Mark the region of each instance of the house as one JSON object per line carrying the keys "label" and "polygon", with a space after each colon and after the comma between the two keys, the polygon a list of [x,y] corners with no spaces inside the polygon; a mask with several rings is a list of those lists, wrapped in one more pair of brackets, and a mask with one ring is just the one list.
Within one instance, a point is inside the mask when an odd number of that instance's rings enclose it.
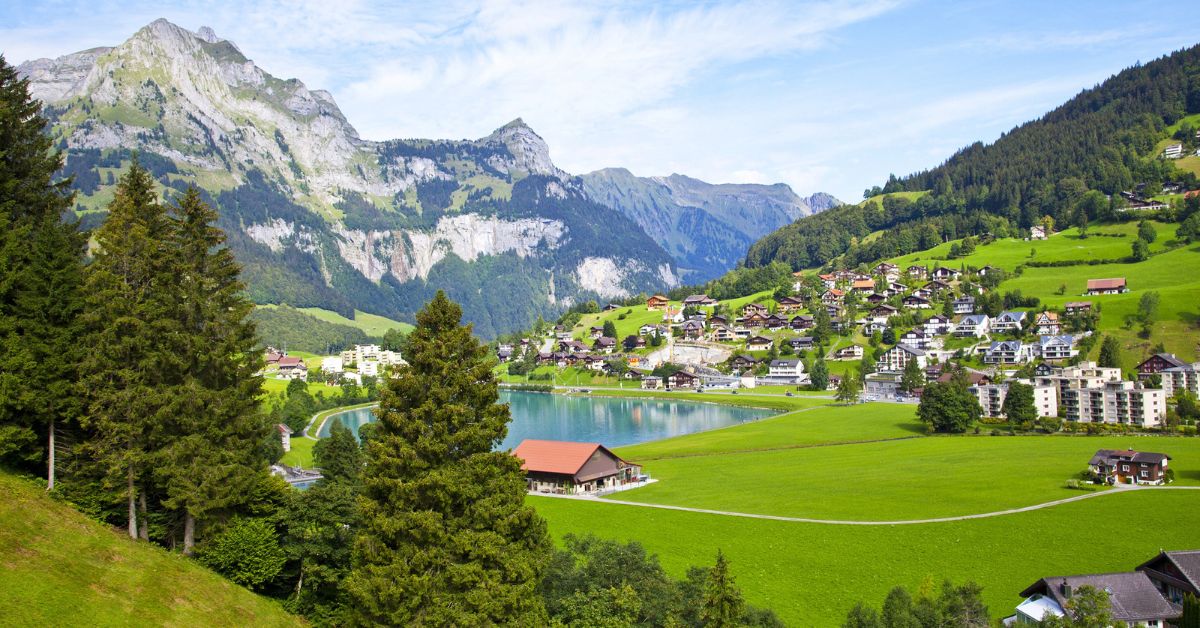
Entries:
{"label": "house", "polygon": [[[897,265],[885,262],[881,262],[872,269],[872,274],[885,277],[893,275],[897,277],[899,276],[899,268]],[[889,279],[889,281],[894,281],[894,279]]]}
{"label": "house", "polygon": [[1166,473],[1171,457],[1165,454],[1130,450],[1119,450],[1099,449],[1087,464],[1091,472],[1107,484],[1139,484],[1160,485],[1166,482]]}
{"label": "house", "polygon": [[669,307],[664,310],[663,321],[669,323],[682,323],[685,318],[682,309],[674,309]]}
{"label": "house", "polygon": [[333,374],[339,374],[343,372],[343,361],[340,356],[330,356],[322,358],[321,369],[324,373]]}
{"label": "house", "polygon": [[951,281],[959,279],[962,273],[960,271],[944,267],[938,267],[933,271],[931,276],[935,279],[941,281]]}
{"label": "house", "polygon": [[640,348],[644,348],[647,344],[646,340],[640,336],[631,334],[621,341],[622,347],[627,351],[633,351]]}
{"label": "house", "polygon": [[822,303],[827,306],[833,306],[840,305],[844,297],[845,293],[841,290],[831,288],[822,293],[821,298]]}
{"label": "house", "polygon": [[622,307],[618,305],[613,303],[608,303],[603,309],[603,311],[608,312],[617,310]]}
{"label": "house", "polygon": [[307,381],[307,366],[301,358],[285,356],[278,360],[278,374],[281,379],[297,379]]}
{"label": "house", "polygon": [[699,383],[699,378],[685,371],[679,371],[668,376],[666,381],[668,389],[674,389],[678,388],[689,389],[697,387]]}
{"label": "house", "polygon": [[859,279],[854,281],[851,285],[851,291],[864,294],[873,292],[875,288],[875,281],[869,278],[864,279]]}
{"label": "house", "polygon": [[904,345],[926,351],[929,349],[933,341],[933,337],[927,334],[920,328],[904,332],[898,340],[898,343]]}
{"label": "house", "polygon": [[291,448],[290,441],[292,430],[289,426],[281,423],[275,426],[280,438],[282,444],[282,448],[285,453],[290,451]]}
{"label": "house", "polygon": [[[932,379],[940,383],[947,383],[951,381],[956,374],[956,369],[945,368],[944,364],[938,364],[927,368],[926,375],[928,379]],[[988,373],[970,368],[966,367],[961,367],[965,373],[967,380],[969,386],[986,386],[991,384],[991,379]]]}
{"label": "house", "polygon": [[926,266],[916,265],[910,265],[906,270],[907,275],[911,278],[924,281],[928,278],[928,269]]}
{"label": "house", "polygon": [[803,289],[805,284],[804,273],[803,271],[797,271],[793,273],[793,281],[792,288],[793,292],[799,292]]}
{"label": "house", "polygon": [[1161,551],[1157,556],[1137,567],[1135,571],[1145,573],[1163,596],[1173,604],[1181,604],[1186,594],[1200,596],[1200,550],[1190,550],[1186,551]]}
{"label": "house", "polygon": [[[972,383],[969,390],[976,397],[985,417],[1004,418],[1005,414],[1002,409],[1008,390],[1008,384],[991,384],[984,375],[981,383]],[[1057,396],[1057,389],[1053,386],[1044,386],[1033,385],[1034,405],[1038,415],[1042,417],[1056,416],[1058,407]]]}
{"label": "house", "polygon": [[513,348],[508,345],[502,345],[497,348],[496,352],[498,363],[505,363],[513,359]]}
{"label": "house", "polygon": [[926,298],[914,295],[910,295],[903,298],[902,304],[905,308],[912,309],[931,309],[931,302]]}
{"label": "house", "polygon": [[522,461],[521,469],[526,473],[527,487],[530,492],[563,494],[590,493],[602,490],[611,490],[621,486],[643,480],[640,466],[625,461],[600,444],[526,439],[513,450],[513,455]]}
{"label": "house", "polygon": [[1156,353],[1145,360],[1137,366],[1138,375],[1139,379],[1148,379],[1151,375],[1160,373],[1164,370],[1181,367],[1186,367],[1188,363],[1178,358],[1174,354],[1168,353]]}
{"label": "house", "polygon": [[769,313],[768,309],[766,306],[756,303],[748,303],[742,307],[741,313],[743,317],[759,316],[766,317]]}
{"label": "house", "polygon": [[1182,612],[1163,597],[1147,575],[1141,571],[1119,573],[1049,577],[1040,579],[1019,594],[1025,599],[1016,607],[1015,614],[1004,620],[1005,625],[1036,625],[1050,617],[1062,617],[1067,614],[1068,603],[1074,593],[1085,586],[1107,593],[1111,606],[1111,619],[1124,625],[1165,627],[1168,621],[1178,618]]}
{"label": "house", "polygon": [[729,360],[731,368],[740,371],[755,368],[759,362],[751,356],[743,355],[737,355]]}
{"label": "house", "polygon": [[1073,316],[1090,313],[1092,308],[1092,303],[1089,301],[1079,301],[1075,302],[1069,302],[1065,304],[1064,309],[1066,316]]}
{"label": "house", "polygon": [[982,314],[966,316],[955,326],[953,335],[957,337],[980,337],[988,333],[990,329],[990,319],[985,315]]}
{"label": "house", "polygon": [[810,336],[801,336],[787,339],[785,343],[790,346],[793,350],[798,351],[811,350],[814,345],[814,339]]}
{"label": "house", "polygon": [[834,274],[819,274],[818,277],[826,289],[832,289],[836,287],[837,283],[837,276]]}
{"label": "house", "polygon": [[874,306],[879,305],[885,302],[889,298],[881,294],[876,293],[872,293],[865,298],[865,301],[870,305]]}
{"label": "house", "polygon": [[1107,279],[1089,279],[1087,282],[1086,295],[1106,295],[1126,293],[1128,290],[1125,278],[1109,278]]}
{"label": "house", "polygon": [[1040,225],[1035,225],[1030,228],[1030,240],[1043,240],[1047,239],[1047,231],[1045,227]]}
{"label": "house", "polygon": [[789,322],[789,326],[794,330],[799,330],[812,329],[815,325],[815,320],[813,316],[809,315],[799,315],[792,318]]}
{"label": "house", "polygon": [[1015,364],[1029,360],[1029,351],[1020,340],[1009,340],[1007,341],[995,341],[985,350],[985,354],[983,360],[984,364]]}
{"label": "house", "polygon": [[900,390],[900,381],[902,376],[900,373],[886,372],[869,373],[865,378],[864,394],[868,397],[880,399],[896,397]]}
{"label": "house", "polygon": [[898,312],[897,308],[887,304],[883,304],[870,309],[870,315],[877,319],[888,319],[896,315]]}
{"label": "house", "polygon": [[267,366],[274,366],[278,364],[279,360],[286,355],[273,349],[269,348],[265,352],[264,358]]}
{"label": "house", "polygon": [[684,338],[689,339],[698,339],[703,336],[705,329],[704,324],[702,321],[694,319],[689,319],[682,324],[681,329]]}
{"label": "house", "polygon": [[713,340],[717,342],[727,342],[735,340],[736,336],[733,329],[726,325],[720,324],[712,325],[712,330],[711,335]]}
{"label": "house", "polygon": [[782,313],[788,313],[804,309],[804,302],[796,297],[786,296],[777,300],[777,310]]}
{"label": "house", "polygon": [[772,314],[765,319],[765,325],[768,329],[775,330],[781,329],[784,327],[788,326],[788,319],[778,314]]}
{"label": "house", "polygon": [[991,327],[991,332],[1002,333],[1020,333],[1028,313],[1021,311],[1003,311],[992,320]]}
{"label": "house", "polygon": [[666,329],[658,325],[650,324],[645,324],[640,327],[638,332],[640,336],[663,335],[667,333]]}
{"label": "house", "polygon": [[755,336],[747,339],[747,348],[750,350],[770,350],[773,345],[773,341],[771,338],[762,336]]}
{"label": "house", "polygon": [[922,290],[927,291],[932,296],[951,289],[952,285],[940,280],[933,280],[922,286]]}
{"label": "house", "polygon": [[861,360],[864,354],[863,346],[858,345],[851,345],[837,350],[834,354],[834,358],[838,360]]}
{"label": "house", "polygon": [[1043,311],[1034,318],[1032,326],[1035,334],[1054,336],[1061,334],[1062,328],[1057,312]]}
{"label": "house", "polygon": [[915,361],[921,369],[925,369],[927,362],[927,357],[925,351],[901,344],[893,347],[884,353],[877,363],[878,371],[898,373],[902,372],[910,361]]}
{"label": "house", "polygon": [[908,291],[908,286],[905,285],[896,281],[891,281],[888,285],[885,291],[887,296],[890,297],[903,294]]}
{"label": "house", "polygon": [[712,306],[718,303],[715,299],[712,299],[705,294],[699,294],[697,295],[691,295],[684,299],[683,304],[684,307],[693,306],[699,307],[704,306]]}
{"label": "house", "polygon": [[1183,156],[1183,145],[1180,143],[1173,143],[1164,148],[1162,155],[1164,159],[1177,159]]}
{"label": "house", "polygon": [[931,317],[923,324],[924,332],[930,336],[940,336],[950,334],[954,327],[954,325],[948,317],[939,314]]}
{"label": "house", "polygon": [[790,383],[796,383],[803,376],[804,370],[802,361],[797,359],[778,359],[770,362],[768,376],[774,378],[781,378],[788,379]]}
{"label": "house", "polygon": [[642,378],[640,386],[643,389],[659,389],[663,387],[663,382],[662,378],[658,376],[649,375]]}
{"label": "house", "polygon": [[1038,341],[1033,350],[1035,354],[1039,356],[1044,360],[1052,361],[1059,360],[1066,360],[1078,355],[1078,351],[1074,347],[1074,337],[1070,335],[1059,335],[1057,336],[1040,336]]}
{"label": "house", "polygon": [[956,299],[952,302],[953,312],[955,315],[968,314],[974,314],[975,310],[975,298],[972,296],[965,296]]}
{"label": "house", "polygon": [[[595,340],[593,347],[593,349],[599,352],[607,354],[613,352],[617,345],[617,340],[611,337],[603,336]],[[701,330],[704,328],[701,324]]]}
{"label": "house", "polygon": [[660,295],[653,295],[647,299],[647,309],[651,311],[664,310],[669,306],[669,300],[666,296]]}
{"label": "house", "polygon": [[589,331],[589,336],[592,341],[597,340],[604,335],[604,326],[592,326]]}
{"label": "house", "polygon": [[990,265],[986,265],[978,270],[978,275],[981,277],[985,277],[989,274],[995,273],[1002,270]]}

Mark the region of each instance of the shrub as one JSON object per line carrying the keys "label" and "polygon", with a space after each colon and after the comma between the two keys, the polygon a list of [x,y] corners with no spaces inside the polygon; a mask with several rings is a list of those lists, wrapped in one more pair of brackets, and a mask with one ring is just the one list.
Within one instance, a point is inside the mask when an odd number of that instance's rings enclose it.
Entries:
{"label": "shrub", "polygon": [[198,552],[197,557],[201,562],[235,582],[252,590],[260,588],[272,581],[279,575],[286,561],[286,554],[280,546],[274,527],[264,519],[242,518],[235,521]]}

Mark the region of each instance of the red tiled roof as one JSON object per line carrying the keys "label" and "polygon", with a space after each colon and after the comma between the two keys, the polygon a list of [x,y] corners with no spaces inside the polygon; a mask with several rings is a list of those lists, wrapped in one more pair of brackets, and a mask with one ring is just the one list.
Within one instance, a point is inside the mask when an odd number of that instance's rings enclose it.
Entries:
{"label": "red tiled roof", "polygon": [[1087,281],[1087,290],[1094,290],[1098,289],[1102,290],[1107,289],[1114,289],[1123,287],[1127,284],[1125,278],[1110,278],[1106,279],[1092,279]]}
{"label": "red tiled roof", "polygon": [[520,443],[512,454],[522,460],[522,469],[528,471],[573,475],[577,473],[598,449],[606,449],[597,443],[587,443],[526,439]]}
{"label": "red tiled roof", "polygon": [[293,367],[305,364],[302,359],[298,357],[283,357],[279,359],[278,364],[279,367]]}

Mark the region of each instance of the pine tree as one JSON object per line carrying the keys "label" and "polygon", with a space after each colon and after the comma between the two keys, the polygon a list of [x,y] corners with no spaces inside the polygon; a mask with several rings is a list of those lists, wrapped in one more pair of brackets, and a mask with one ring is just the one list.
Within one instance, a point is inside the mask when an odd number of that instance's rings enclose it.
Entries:
{"label": "pine tree", "polygon": [[1179,621],[1178,628],[1200,628],[1200,599],[1188,592],[1184,598],[1182,608],[1182,615]]}
{"label": "pine tree", "polygon": [[88,398],[84,424],[95,433],[88,451],[103,467],[107,485],[121,490],[128,503],[129,536],[146,538],[144,524],[139,530],[137,500],[142,497],[152,469],[152,455],[162,439],[159,427],[170,423],[174,414],[193,410],[177,388],[182,359],[169,340],[183,333],[174,316],[173,286],[178,282],[170,241],[172,228],[164,206],[157,201],[151,176],[135,162],[118,186],[106,221],[96,234],[98,251],[85,272],[85,307],[82,316],[85,352],[80,362],[80,383]]}
{"label": "pine tree", "polygon": [[854,373],[845,373],[839,382],[836,395],[836,400],[842,403],[854,403],[858,401],[859,394],[861,390],[859,376]]}
{"label": "pine tree", "polygon": [[716,562],[710,571],[701,611],[701,619],[704,625],[717,628],[725,628],[737,626],[745,608],[745,603],[740,592],[736,586],[733,577],[728,571],[728,564],[722,552],[718,550]]}
{"label": "pine tree", "polygon": [[407,365],[394,372],[381,396],[377,425],[367,445],[367,466],[363,475],[361,506],[362,520],[353,555],[354,568],[346,586],[355,600],[356,621],[363,624],[434,625],[544,624],[547,618],[536,589],[541,571],[551,552],[545,524],[525,502],[526,487],[520,461],[507,452],[494,450],[505,437],[510,416],[507,406],[498,404],[498,392],[486,346],[473,339],[470,325],[460,326],[462,310],[441,292],[417,315],[417,326],[409,336]]}
{"label": "pine tree", "polygon": [[359,444],[353,433],[345,425],[335,421],[328,437],[320,439],[313,448],[314,461],[321,470],[324,482],[341,482],[353,486],[357,485],[361,477],[363,460]]}
{"label": "pine tree", "polygon": [[[82,262],[86,237],[77,231],[77,225],[61,220],[73,200],[66,180],[52,180],[62,164],[62,154],[52,150],[52,142],[43,132],[47,121],[38,114],[40,104],[29,97],[28,84],[0,55],[0,144],[4,156],[0,161],[0,458],[35,465],[46,459],[48,490],[55,487],[55,434],[64,422],[72,422],[78,413],[75,390],[78,338],[77,318],[81,305]],[[46,450],[36,444],[45,438]]]}
{"label": "pine tree", "polygon": [[910,358],[906,363],[901,376],[900,387],[904,392],[909,393],[925,384],[925,375],[918,362],[915,358]]}
{"label": "pine tree", "polygon": [[827,390],[829,381],[829,372],[823,356],[818,355],[812,366],[810,374],[810,387],[814,390]]}
{"label": "pine tree", "polygon": [[173,412],[162,429],[165,441],[156,458],[156,469],[168,493],[163,505],[184,511],[184,554],[193,552],[196,522],[208,513],[240,504],[251,486],[266,472],[266,461],[260,454],[260,445],[270,434],[270,423],[260,409],[262,360],[251,314],[254,305],[245,297],[238,264],[225,244],[225,234],[214,225],[217,215],[191,187],[173,209],[170,243],[179,282],[170,288],[178,293],[172,314],[182,328],[174,340],[173,349],[181,361],[179,384],[189,407],[185,411]]}
{"label": "pine tree", "polygon": [[1102,367],[1121,368],[1120,351],[1120,344],[1118,340],[1115,336],[1105,336],[1102,342],[1098,361],[1098,365]]}

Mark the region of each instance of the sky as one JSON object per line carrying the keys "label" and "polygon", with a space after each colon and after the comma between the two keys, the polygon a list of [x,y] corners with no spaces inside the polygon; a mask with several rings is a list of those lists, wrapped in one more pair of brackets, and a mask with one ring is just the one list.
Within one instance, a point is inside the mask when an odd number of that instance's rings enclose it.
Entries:
{"label": "sky", "polygon": [[786,183],[802,196],[822,190],[850,202],[888,178],[936,166],[962,147],[977,141],[989,142],[1124,68],[1200,42],[1200,12],[1183,10],[1178,2],[930,0],[663,2],[469,1],[451,0],[415,3],[338,0],[235,2],[52,0],[33,2],[0,0],[0,52],[12,63],[121,42],[159,16],[192,30],[208,25],[268,73],[329,91],[363,138],[479,138],[519,116],[548,142],[554,163],[575,175],[606,167],[625,167],[641,177],[682,173],[712,182]]}

